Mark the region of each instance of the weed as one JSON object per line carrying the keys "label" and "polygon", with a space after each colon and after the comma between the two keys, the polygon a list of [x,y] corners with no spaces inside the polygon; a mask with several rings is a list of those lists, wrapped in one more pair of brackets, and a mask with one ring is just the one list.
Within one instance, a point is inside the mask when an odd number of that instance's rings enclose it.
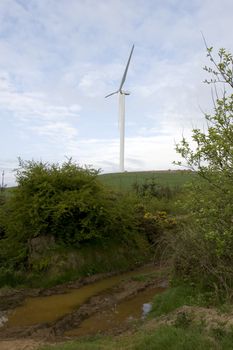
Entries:
{"label": "weed", "polygon": [[191,325],[192,321],[192,320],[191,316],[184,312],[179,312],[177,315],[175,322],[175,327],[186,329],[187,328]]}
{"label": "weed", "polygon": [[201,291],[189,285],[179,285],[181,286],[172,287],[165,291],[164,293],[156,295],[153,302],[152,310],[150,315],[151,317],[158,316],[169,313],[178,308],[184,305],[208,306],[208,300],[210,299],[206,298],[205,292],[201,292]]}
{"label": "weed", "polygon": [[161,326],[153,332],[148,333],[138,332],[132,337],[132,335],[127,335],[115,338],[97,337],[99,338],[88,338],[74,342],[70,342],[52,347],[45,347],[39,350],[112,350],[123,349],[140,350],[215,350],[219,349],[216,343],[210,338],[195,329],[188,329],[188,330],[171,326]]}

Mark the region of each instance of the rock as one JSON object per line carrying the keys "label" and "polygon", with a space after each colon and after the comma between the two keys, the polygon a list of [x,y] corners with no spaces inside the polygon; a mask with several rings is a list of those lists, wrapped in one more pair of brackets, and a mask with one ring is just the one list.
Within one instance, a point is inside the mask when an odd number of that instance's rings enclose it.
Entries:
{"label": "rock", "polygon": [[33,259],[38,259],[44,252],[45,251],[53,245],[54,245],[55,241],[54,236],[50,235],[46,236],[40,236],[33,238],[29,241],[29,247],[30,259],[35,260]]}
{"label": "rock", "polygon": [[150,312],[152,308],[152,304],[150,303],[144,303],[142,309],[143,309],[143,313],[142,318],[143,318]]}
{"label": "rock", "polygon": [[2,327],[8,320],[8,319],[5,314],[6,313],[0,312],[0,327]]}

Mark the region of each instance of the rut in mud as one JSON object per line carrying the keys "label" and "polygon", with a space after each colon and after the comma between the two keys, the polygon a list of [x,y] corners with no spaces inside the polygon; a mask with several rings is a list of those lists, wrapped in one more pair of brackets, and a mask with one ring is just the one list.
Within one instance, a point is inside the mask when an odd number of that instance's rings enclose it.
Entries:
{"label": "rut in mud", "polygon": [[[0,339],[9,339],[15,337],[19,338],[23,337],[40,338],[53,340],[59,338],[70,337],[100,332],[107,332],[113,329],[119,330],[119,318],[121,325],[124,317],[125,319],[141,317],[141,312],[142,304],[151,300],[154,294],[163,291],[166,286],[166,282],[162,278],[158,277],[158,270],[153,266],[152,266],[118,276],[113,276],[90,284],[82,283],[85,285],[75,288],[75,285],[64,288],[63,293],[59,294],[37,297],[30,297],[25,299],[19,294],[19,299],[22,305],[12,310],[5,310],[5,315],[8,319],[4,326],[0,328]],[[100,313],[105,326],[100,329],[93,329],[93,327],[88,325],[95,323],[95,319]],[[126,310],[128,308],[128,315],[122,315],[121,310]],[[45,295],[45,291],[38,291],[34,293]],[[143,274],[145,279],[135,278]],[[137,314],[132,314],[132,309],[137,310]],[[78,334],[82,328],[82,334]],[[50,293],[47,289],[47,294],[52,294]],[[141,304],[139,302],[141,294]],[[105,314],[105,322],[103,318]]]}

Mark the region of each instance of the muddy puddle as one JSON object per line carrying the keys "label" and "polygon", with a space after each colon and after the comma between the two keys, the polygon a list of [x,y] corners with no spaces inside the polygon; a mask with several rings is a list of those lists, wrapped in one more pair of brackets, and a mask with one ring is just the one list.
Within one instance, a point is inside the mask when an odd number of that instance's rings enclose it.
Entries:
{"label": "muddy puddle", "polygon": [[[110,277],[76,289],[65,291],[67,293],[48,296],[38,297],[30,297],[25,300],[23,305],[12,310],[8,315],[8,320],[5,324],[6,328],[13,327],[18,327],[29,326],[37,324],[51,322],[55,321],[77,309],[93,296],[97,295],[109,289],[110,289],[133,276],[149,274],[156,272],[155,266],[148,266],[137,270]],[[124,306],[122,306],[122,312],[119,311],[119,318],[123,312]],[[140,313],[141,303],[138,311],[136,312]],[[128,308],[132,307],[132,310],[136,307],[132,305]],[[131,317],[136,317],[133,313]]]}
{"label": "muddy puddle", "polygon": [[125,328],[125,326],[131,322],[139,319],[143,319],[148,313],[151,309],[152,305],[151,303],[155,295],[164,291],[164,288],[150,288],[149,290],[145,290],[127,300],[121,302],[113,307],[109,309],[103,310],[84,320],[78,327],[65,332],[64,336],[77,337],[107,332],[110,330],[120,329],[121,327]]}

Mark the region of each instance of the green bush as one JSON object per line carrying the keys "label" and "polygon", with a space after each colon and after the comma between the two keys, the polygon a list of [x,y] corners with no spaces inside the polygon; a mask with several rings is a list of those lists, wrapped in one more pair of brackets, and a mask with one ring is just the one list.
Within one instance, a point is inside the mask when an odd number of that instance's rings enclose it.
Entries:
{"label": "green bush", "polygon": [[20,271],[15,271],[15,269],[8,267],[9,268],[4,268],[3,266],[1,267],[0,268],[0,286],[7,286],[14,287],[18,285],[23,285],[26,281],[27,279],[25,274],[24,274]]}
{"label": "green bush", "polygon": [[153,179],[147,179],[142,183],[134,182],[132,186],[133,189],[136,194],[141,197],[154,197],[160,199],[164,198],[167,199],[171,199],[175,197],[175,195],[181,191],[181,189],[179,186],[175,186],[159,184],[156,180],[156,179],[151,178]]}
{"label": "green bush", "polygon": [[192,148],[185,138],[177,146],[177,151],[185,160],[188,167],[197,173],[199,180],[194,182],[187,193],[184,205],[186,212],[190,214],[188,226],[179,234],[171,239],[174,255],[175,274],[181,277],[205,285],[216,292],[232,298],[233,278],[233,162],[233,96],[232,92],[233,84],[232,75],[233,57],[223,49],[219,50],[218,57],[219,62],[213,57],[212,48],[207,48],[207,55],[214,64],[214,68],[204,67],[213,76],[208,83],[218,83],[220,79],[225,81],[227,87],[220,98],[217,93],[214,103],[214,115],[205,114],[207,125],[206,131],[194,128],[192,137],[196,148]]}
{"label": "green bush", "polygon": [[[105,189],[97,178],[98,171],[90,168],[81,168],[70,160],[62,165],[45,163],[32,161],[20,162],[16,175],[18,185],[14,192],[0,208],[0,228],[5,234],[0,241],[0,263],[14,266],[27,265],[30,245],[31,240],[36,237],[53,237],[56,244],[65,246],[80,247],[84,242],[103,241],[112,239],[127,243],[134,240],[134,235],[138,230],[138,224],[134,208],[135,200],[129,196],[117,194]],[[38,265],[38,269],[43,269],[44,265]]]}

